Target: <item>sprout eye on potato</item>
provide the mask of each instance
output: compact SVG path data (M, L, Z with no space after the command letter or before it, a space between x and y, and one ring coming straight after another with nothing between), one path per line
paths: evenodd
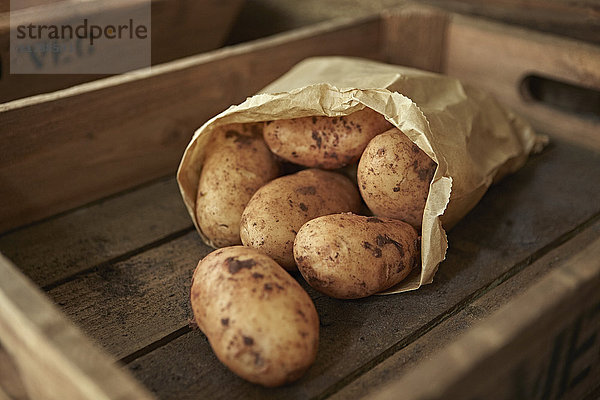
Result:
M242 212L255 191L267 182L275 178L279 172L278 164L262 139L262 124L232 124L218 128L213 134L212 140L206 151L207 155L202 169L198 187L196 203L196 219L199 227L211 246L218 247L233 245L241 243L239 232Z
M380 114L368 107L346 116L336 117L316 116L291 119L270 121L265 124L264 131L264 139L273 153L286 160L303 166L330 169L340 168L357 161L369 141L378 134L383 132L393 126Z
M300 378L314 361L317 353L319 330L319 319L312 300L300 285L272 259L256 250L241 246L233 246L214 251L200 261L194 272L191 290L191 303L195 319L199 327L206 335L217 357L236 374L249 381L271 387L291 382Z
M243 244L260 250L271 257L286 269L295 269L295 263L293 255L293 243L297 232L304 223L314 218L324 215L342 212L358 212L360 205L360 196L356 187L349 179L338 173L313 169L307 169L294 174L278 178L265 185L257 191L248 204L242 215L240 235Z
M429 187L437 165L429 156L407 138L400 130L393 128L373 138L369 143L362 155L358 166L357 177L360 192L365 202L374 215L402 220L409 223L414 227L420 229L426 201L429 191Z
M420 261L420 252L418 235L414 228L405 222L388 218L362 216L348 213L323 216L309 221L299 230L294 243L294 256L299 270L310 285L323 293L335 298L348 299L365 297L387 289L402 281Z

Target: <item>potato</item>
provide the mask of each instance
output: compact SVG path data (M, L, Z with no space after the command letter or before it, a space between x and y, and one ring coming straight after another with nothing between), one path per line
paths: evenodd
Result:
M293 244L296 233L304 223L319 216L335 213L352 211L357 213L361 204L358 190L347 177L336 173L314 169L310 169L275 179L258 190L248 204L242 215L240 234L243 245L261 250L287 269L292 270L296 269L293 255Z
M217 357L236 374L249 381L271 387L291 382L300 378L314 361L317 353L319 330L319 319L312 300L300 285L272 259L256 250L241 246L233 246L214 251L201 260L194 272L191 290L191 303L196 323L206 335Z
M261 125L253 125L231 124L222 127L215 131L211 143L206 151L207 156L203 165L199 182L196 203L196 216L199 228L214 248L242 243L239 235L241 215L248 202L257 189L277 176L279 172L279 166L274 157L265 144L262 138Z
M368 107L347 116L335 117L316 116L266 122L264 129L264 138L271 151L280 157L288 161L309 167L317 167L325 169L334 169L342 167L358 160L365 147L374 136L387 130L392 126L382 115Z
M415 228L420 229L430 183L433 177L437 164L425 153L399 130L395 128L374 137L369 143L361 157L357 172L357 178L360 192L366 204L375 215L403 220L409 223Z
M368 217L348 213L324 216L312 220L303 225L297 234L294 245L294 256L299 270L308 283L317 290L329 296L342 299L352 299L366 297L394 286L406 277L420 262L420 243L416 230L407 223L389 218Z

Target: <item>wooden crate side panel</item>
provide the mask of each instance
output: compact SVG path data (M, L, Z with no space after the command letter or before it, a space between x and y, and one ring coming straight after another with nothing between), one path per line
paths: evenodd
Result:
M484 2L477 0L423 0L422 2L436 6L454 12L490 18L504 22L521 25L530 28L600 44L600 14L597 0L488 0Z
M578 384L586 378L598 376L600 370L600 239L596 239L571 259L524 293L513 300L487 320L475 327L436 356L426 361L397 382L389 386L373 398L380 399L393 399L401 389L406 399L440 399L453 398L476 399L558 398L571 399L583 398L593 387Z
M382 14L384 42L384 60L389 63L407 66L439 73L443 72L445 68L444 63L445 38L449 19L449 14L436 8L413 5L409 6L387 11Z
M222 45L243 3L241 0L155 0L151 4L151 60L154 65L214 49ZM46 75L24 74L10 74L9 35L9 24L8 9L0 17L0 103L38 94L59 90L85 82L99 79L109 75L91 74L60 74ZM47 20L49 13L57 12L65 20L69 20L66 15L73 6L64 1L55 1L45 0L40 13ZM101 2L79 2L72 20L81 18L78 11L82 3L91 4L92 13L103 13L116 11L102 6ZM43 62L50 63L62 59L45 57ZM124 9L132 2L129 0L118 5Z
M154 65L214 49L222 45L225 41L231 27L244 2L243 0L153 0L152 5L152 64Z
M453 15L447 31L445 60L444 64L446 73L495 94L499 100L510 106L516 112L524 116L540 131L565 138L591 148L600 149L600 109L595 112L595 117L588 117L560 109L535 100L524 91L524 80L529 76L539 76L583 87L598 92L600 91L600 46L593 45L493 23L478 21L471 18Z
M6 351L1 342L0 343L0 400L30 400L30 397L27 395L27 391L23 382L19 374L18 368L11 356Z
M332 396L329 400L336 400L366 398L370 395L378 392L386 385L392 384L416 367L424 360L433 357L439 352L443 350L459 337L490 316L517 296L545 277L549 272L562 265L588 245L600 237L600 219L597 218L593 224L562 245L556 248L514 276L485 293L483 296L464 307L461 311L446 320L410 344L364 374ZM578 384L593 388L596 383L592 376L588 376Z
M154 398L125 371L117 368L109 357L95 348L44 296L35 286L19 273L9 260L0 255L0 274L3 278L0 282L0 339L4 347L16 366L21 379L29 397L39 399L151 399Z
M240 102L279 76L305 57L320 55L343 55L379 58L379 18L375 18L323 24L317 28L307 29L167 64L132 76L116 77L50 94L0 105L0 194L5 204L0 213L0 231L39 219L164 175L174 172L193 131L208 119L229 106Z

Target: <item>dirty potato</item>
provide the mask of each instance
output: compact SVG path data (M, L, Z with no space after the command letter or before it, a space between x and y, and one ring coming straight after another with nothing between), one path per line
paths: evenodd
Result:
M316 167L326 169L334 169L342 167L358 160L365 147L374 136L383 132L393 126L380 114L368 107L347 116L335 117L316 116L282 120L269 121L265 123L264 132L265 141L273 153L288 161L309 167Z
M274 157L265 144L262 138L261 125L230 124L220 128L216 131L209 146L206 150L207 155L203 165L199 182L196 203L196 216L199 228L213 247L220 247L242 243L239 235L240 219L243 211L248 202L257 189L277 176L279 172L279 167Z
M420 243L417 232L411 225L398 220L380 217L367 217L348 213L323 216L312 220L303 225L297 234L294 245L294 256L299 270L308 283L317 290L331 297L343 299L352 299L366 297L389 288L403 280L420 261Z
M361 157L357 172L357 178L360 192L366 204L375 215L403 220L409 223L415 228L420 229L430 183L433 177L437 164L425 153L399 130L395 128L374 137L369 143Z
M297 232L304 223L314 218L324 215L342 212L358 212L361 203L358 191L348 178L337 173L315 169L307 169L294 174L278 178L270 182L257 191L248 204L242 215L240 235L243 245L258 249L271 257L286 269L295 270L295 265L293 254L293 243Z
M272 259L256 250L241 246L233 246L214 251L199 262L193 276L191 291L191 303L196 323L205 334L219 360L239 376L249 381L270 387L285 384L300 378L314 361L317 353L319 330L319 320L313 302L301 286Z

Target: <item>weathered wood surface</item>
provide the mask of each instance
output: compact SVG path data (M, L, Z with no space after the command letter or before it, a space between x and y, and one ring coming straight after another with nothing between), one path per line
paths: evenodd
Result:
M378 399L396 399L399 390L403 391L406 399L482 398L491 399L544 398L580 399L596 387L600 370L600 343L597 339L600 327L600 237L596 237L594 241L551 272L523 294L518 295L487 320L477 325L438 354L424 362L406 375L371 398Z
M306 57L317 55L345 55L378 58L380 46L380 21L376 16L361 20L337 21L251 43L192 57L128 75L104 79L46 95L42 95L0 105L0 196L5 204L0 210L0 232L16 227L174 172L193 131L211 117L257 91Z
M123 358L187 325L190 320L189 291L193 271L200 259L213 250L204 244L195 230L180 238L125 260L82 275L49 291L50 298L62 307L66 315L80 326L86 334L94 339L115 357Z
M488 0L484 2L477 0L422 0L422 3L430 4L449 11L485 17L508 23L520 25L525 27L600 44L600 16L597 0Z
M392 384L418 366L420 362L429 358L445 348L460 336L491 315L514 298L539 281L550 271L565 264L569 259L600 237L600 222L597 218L590 226L584 229L572 239L554 249L517 274L493 288L477 299L404 348L353 381L332 396L331 400L370 398L380 391L386 386ZM592 374L578 384L588 387L595 387ZM547 373L544 378L549 379Z
M135 374L161 397L177 397L199 393L207 397L235 396L243 391L254 397L288 396L298 398L333 394L416 339L492 287L516 274L575 234L580 226L600 212L600 193L589 183L600 180L600 154L557 141L542 154L531 159L524 169L494 186L481 202L450 234L450 251L433 284L413 293L346 302L329 299L309 290L315 300L322 324L321 349L316 363L297 385L270 391L248 384L237 378L217 361L201 333L187 328L190 317L188 294L190 276L199 258L210 251L193 232L113 264L79 274L72 279L51 289L49 294L84 331L113 355L129 362ZM201 376L210 373L210 379Z
M231 26L244 1L240 0L152 0L151 4L151 62L155 65L217 48L223 44ZM10 74L9 39L9 6L8 2L0 2L0 57L3 63L0 78L0 103L38 94L64 89L74 85L108 76L95 74L68 74L40 75L26 74L20 75ZM49 14L56 12L66 21L78 20L81 14L82 4L90 5L95 9L92 14L97 13L101 15L126 9L132 2L128 1L119 2L117 9L112 9L96 2L99 6L84 1L44 0L29 3L29 9L43 7L38 13L46 24L49 19ZM66 15L70 10L74 10L76 15L69 19ZM48 56L43 62L51 63L55 59Z
M19 374L17 366L0 341L0 400L29 400L24 384Z
M443 73L445 69L445 38L450 18L448 13L432 8L417 6L408 6L382 13L384 34L384 61L388 63L408 66L439 73Z
M0 251L17 265L38 286L56 285L76 273L141 252L192 230L193 225L181 199L175 179L171 177L89 205L52 218L41 224L35 224L21 228L0 237Z
M495 94L499 100L509 105L518 113L526 117L540 131L563 137L589 147L600 149L600 105L598 101L600 89L600 47L585 43L502 25L454 15L446 33L444 72L459 79ZM596 91L596 95L591 98L568 98L568 94L561 95L577 107L576 102L599 104L591 117L586 117L534 100L523 88L525 79L529 76L539 76L576 85Z
M39 399L152 399L151 395L124 370L118 368L106 354L96 349L50 301L4 257L0 255L0 335L1 343L17 366L19 376L30 398Z

